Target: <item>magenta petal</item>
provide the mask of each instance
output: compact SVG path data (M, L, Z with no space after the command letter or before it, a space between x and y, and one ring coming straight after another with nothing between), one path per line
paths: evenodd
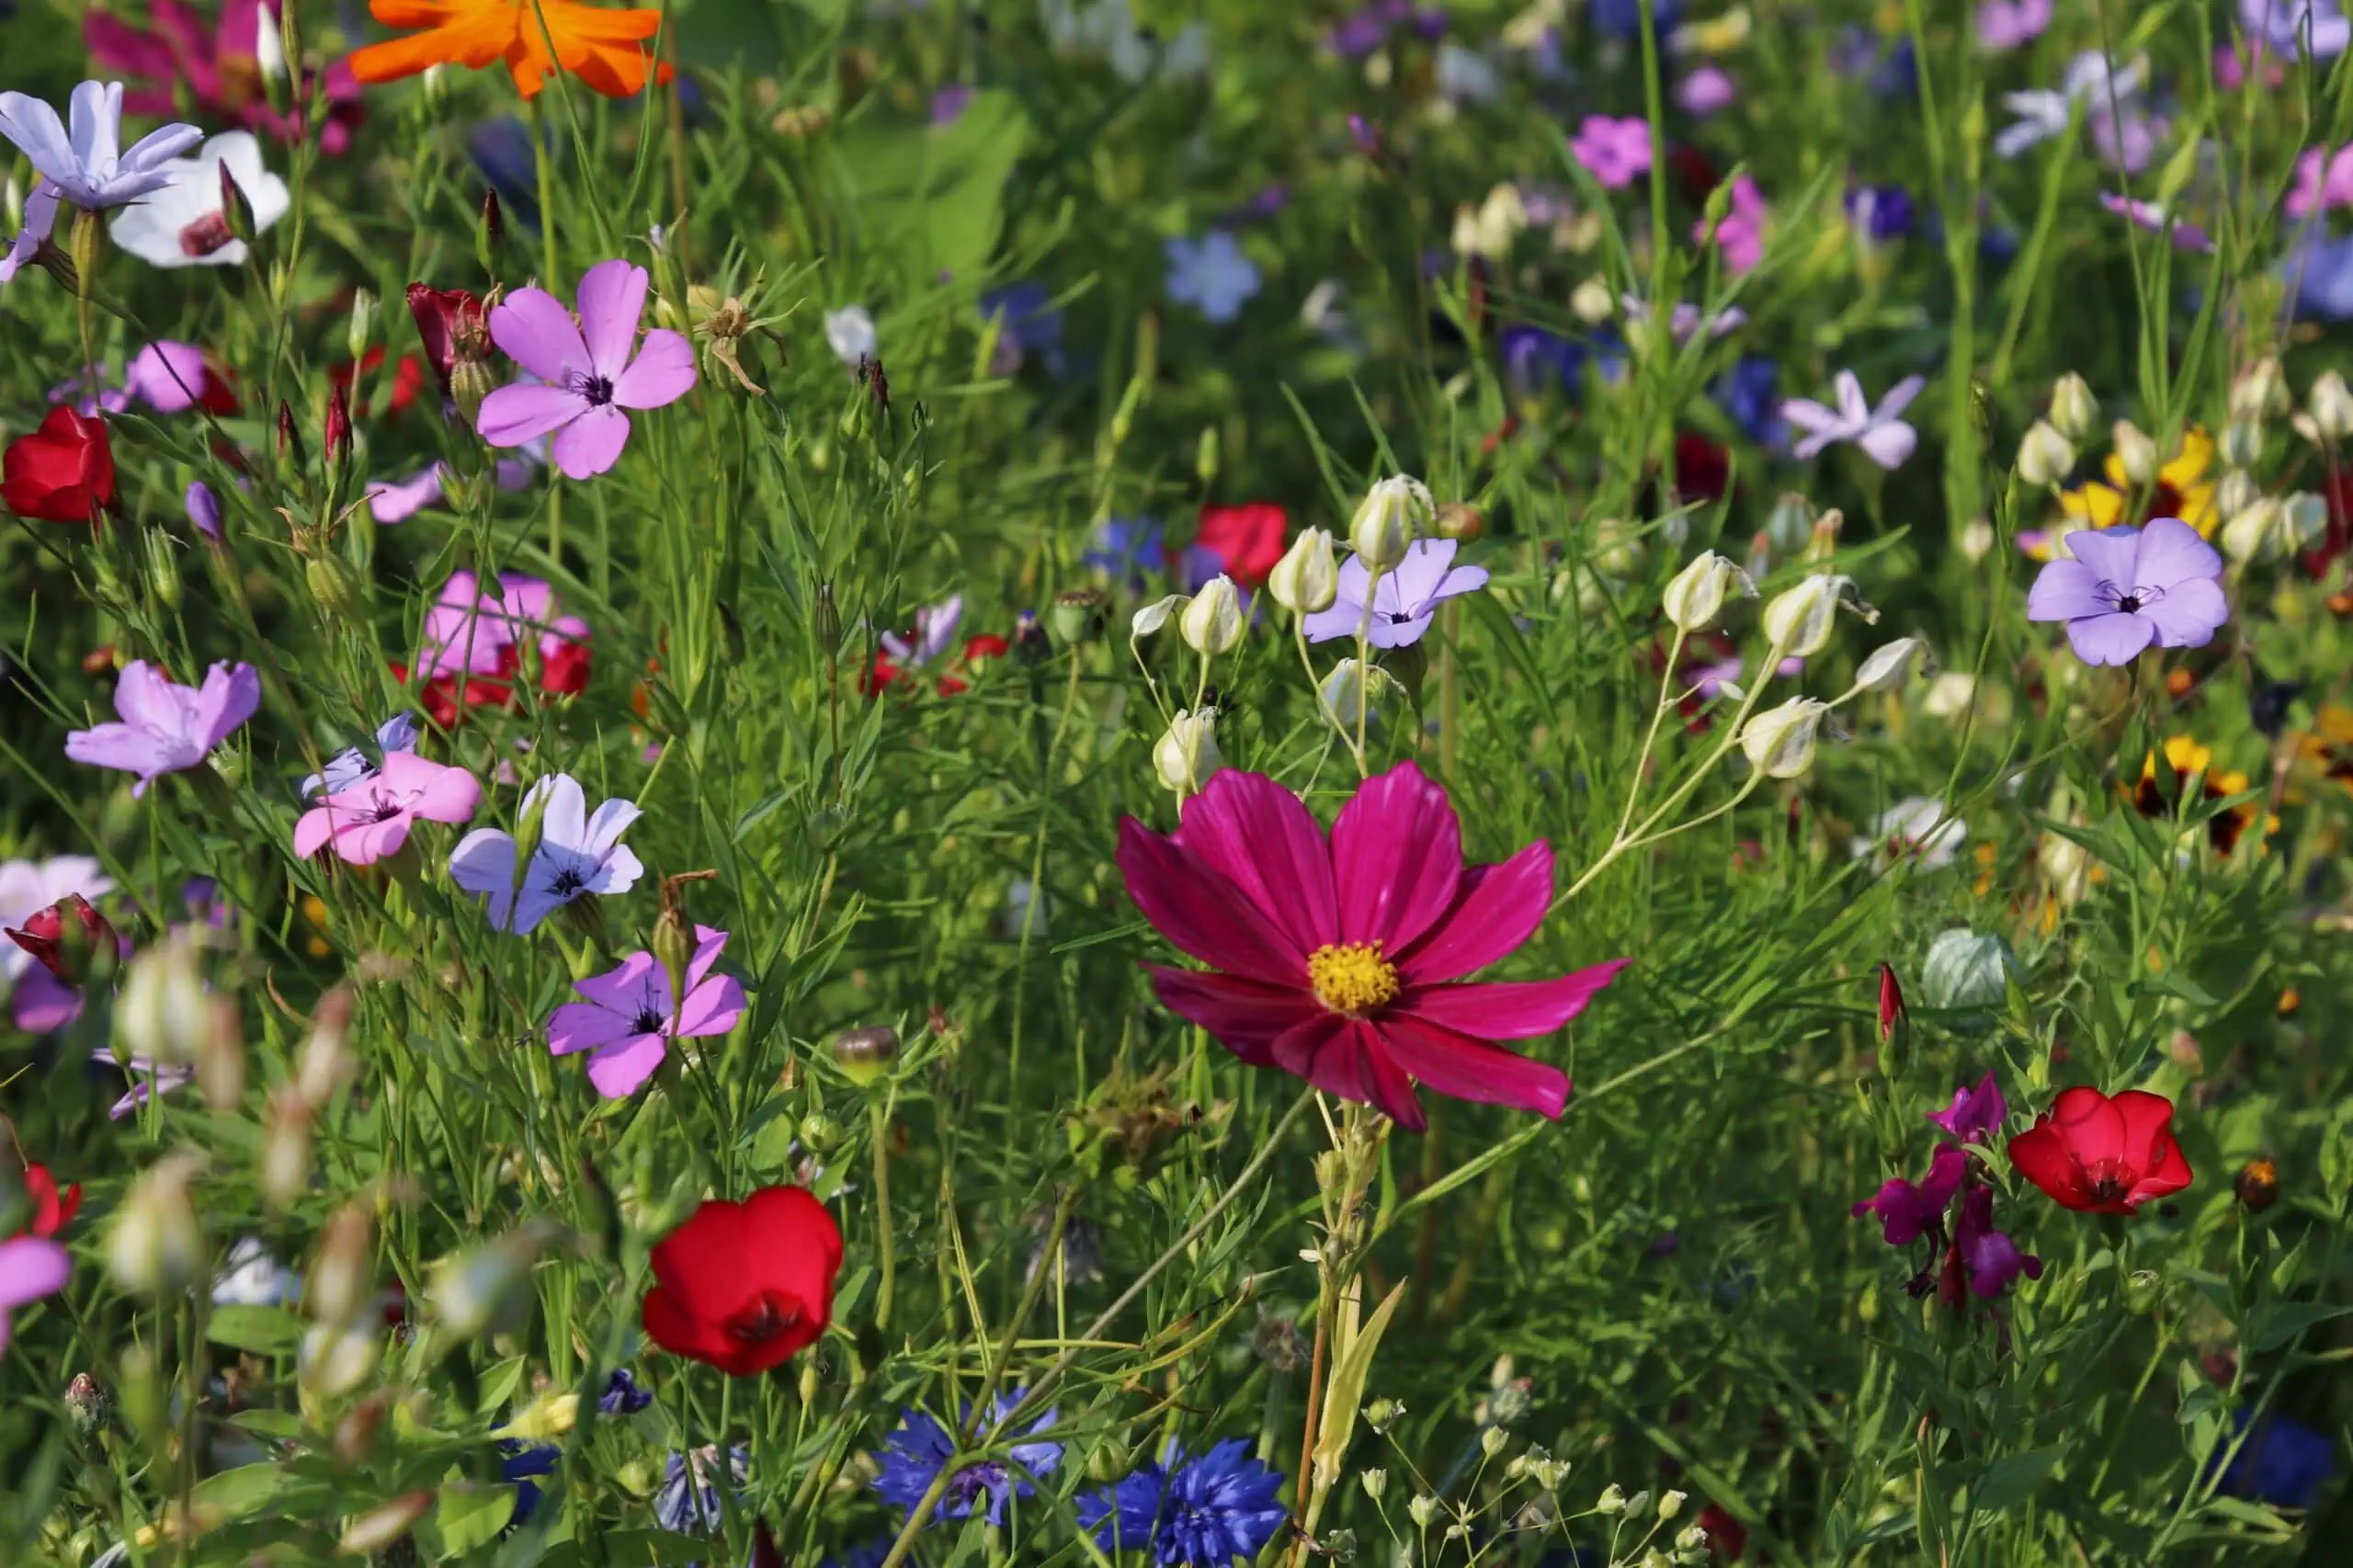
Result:
M2155 623L2136 614L2113 613L2072 619L2067 624L2067 633L2075 653L2085 663L2097 665L2118 665L2126 664L2142 653L2155 637Z
M1576 1016L1631 960L1620 958L1554 980L1520 983L1465 983L1407 990L1392 1005L1391 1013L1406 1013L1478 1039L1499 1040L1523 1039L1552 1032Z
M592 407L585 397L554 386L520 382L494 390L484 399L477 414L476 430L484 441L494 447L514 448L562 428Z
M629 417L617 407L607 403L590 408L559 430L551 449L555 466L570 479L584 480L607 472L618 461L630 434Z
M587 1074L594 1086L608 1098L625 1098L642 1085L661 1065L666 1050L664 1038L656 1033L634 1037L597 1051L588 1062Z
M681 334L661 328L647 332L637 358L614 381L613 401L625 408L648 409L663 406L682 397L694 387L697 379L691 345Z
M590 1003L567 1003L556 1008L547 1023L548 1043L551 1054L565 1055L585 1049L597 1049L631 1037L631 1016Z
M1181 950L1212 967L1275 985L1298 986L1305 980L1306 954L1219 871L1130 817L1122 821L1117 856L1131 897L1159 932Z
M552 295L535 288L524 288L512 292L488 314L488 328L496 346L538 378L559 388L567 385L575 374L588 371L592 363L585 345L569 312Z
M745 998L740 983L733 975L723 975L691 989L680 1013L676 1032L681 1037L700 1037L724 1034L734 1027L745 1009Z
M1571 1087L1567 1074L1559 1069L1412 1015L1384 1014L1378 1026L1398 1064L1426 1087L1449 1097L1479 1103L1510 1106L1557 1119L1565 1109Z
M1270 778L1229 768L1214 774L1203 790L1185 802L1174 844L1222 871L1305 953L1340 940L1336 883L1322 831L1298 796Z
M1524 944L1544 918L1552 892L1552 858L1548 844L1540 839L1501 864L1466 868L1453 905L1416 945L1395 959L1402 977L1408 984L1427 984L1456 979L1500 960Z
M648 275L644 269L620 258L592 266L581 278L577 292L580 335L595 374L616 381L628 367L648 288Z
M1444 790L1409 760L1365 782L1340 813L1332 830L1331 846L1344 941L1381 943L1389 951L1403 951L1434 924L1453 901L1463 867L1458 820Z
M1427 1122L1408 1078L1389 1056L1378 1035L1361 1021L1324 1012L1283 1032L1269 1044L1269 1055L1277 1065L1325 1092L1348 1100L1371 1105L1408 1130L1420 1131Z
M1156 995L1167 1008L1204 1028L1236 1055L1254 1065L1271 1065L1267 1046L1275 1037L1324 1012L1303 989L1266 984L1228 975L1148 965Z

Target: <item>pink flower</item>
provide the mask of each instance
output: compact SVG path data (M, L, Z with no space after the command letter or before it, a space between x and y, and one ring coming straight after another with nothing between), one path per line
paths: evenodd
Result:
M1605 188L1621 189L1650 169L1652 162L1650 129L1646 120L1633 118L1618 119L1603 116L1587 116L1583 121L1577 135L1571 142L1572 153Z
M1730 208L1711 234L1705 217L1693 225L1694 243L1706 244L1712 241L1722 253L1724 264L1735 277L1756 267L1762 256L1768 209L1753 179L1744 174L1732 182Z
M687 994L682 1006L676 1005L668 973L649 951L641 950L606 974L576 982L574 989L586 1000L559 1006L548 1023L548 1048L558 1056L586 1050L593 1052L587 1069L591 1083L608 1098L623 1098L638 1090L661 1064L671 1038L723 1035L737 1023L746 1005L742 987L733 976L709 974L728 940L728 933L698 926L697 947L686 973Z
M2285 210L2289 216L2301 219L2336 208L2353 207L2353 144L2330 152L2318 148L2307 150L2299 160L2297 185L2286 199Z
M11 1336L13 1310L63 1290L71 1273L70 1257L65 1248L51 1239L24 1235L0 1242L0 1352L5 1352Z
M1688 74L1677 85L1675 92L1678 106L1696 118L1704 119L1730 106L1737 97L1736 84L1729 74L1715 65L1703 63Z
M133 797L142 796L156 776L199 767L221 742L247 721L259 706L259 677L248 664L214 663L200 687L180 687L142 660L123 667L115 689L115 706L121 721L69 733L64 750L70 760L138 774Z
M619 258L591 267L580 281L578 324L555 297L538 288L519 288L489 313L488 326L494 344L537 379L495 389L484 399L475 421L478 433L493 447L517 447L553 434L551 455L556 467L569 478L582 481L608 471L618 461L631 430L626 409L656 409L685 396L697 381L692 350L684 335L664 328L647 332L642 348L636 340L650 280L646 270Z
M398 851L405 843L414 824L419 820L453 824L470 820L479 802L482 787L464 768L436 764L409 752L388 753L381 769L371 778L346 791L330 796L299 819L292 843L297 855L308 858L332 841L339 858L353 865L370 865Z
M1988 52L2006 52L2032 40L2047 29L2052 20L2052 0L1983 0L1975 11L1975 24L1979 42Z
M154 30L142 31L107 12L91 10L85 17L85 41L95 63L101 70L152 83L124 96L128 113L167 118L179 110L175 88L185 88L191 108L289 142L302 136L301 119L273 110L263 89L263 25L272 31L270 54L276 57L278 20L274 7L256 0L226 0L211 36L207 38L202 16L176 0L155 0L150 8ZM325 105L319 145L329 155L345 151L362 115L359 85L346 62L337 60L315 81L305 72L303 88L314 108Z
M2175 217L2161 203L2130 199L2102 191L2099 200L2108 210L2126 218L2137 226L2154 232L2169 232L2174 248L2203 253L2213 251L2212 238L2199 225Z
M1444 790L1408 761L1364 783L1325 835L1298 798L1270 778L1226 768L1183 805L1179 830L1165 837L1131 817L1122 821L1118 858L1131 896L1160 933L1208 971L1148 965L1158 997L1252 1065L1279 1067L1337 1096L1372 1105L1410 1131L1426 1125L1415 1083L1456 1098L1513 1106L1557 1119L1571 1092L1565 1074L1491 1042L1547 1035L1575 1017L1629 960L1618 959L1552 980L1515 983L1460 983L1526 944L1546 915L1553 888L1550 846L1539 840L1499 865L1465 867L1457 816Z
M581 618L557 615L554 591L546 581L519 574L501 574L491 591L483 592L475 573L461 570L450 575L424 624L421 667L426 676L507 673L509 653L537 631L541 659L551 662L563 653L568 644L585 642L592 631Z

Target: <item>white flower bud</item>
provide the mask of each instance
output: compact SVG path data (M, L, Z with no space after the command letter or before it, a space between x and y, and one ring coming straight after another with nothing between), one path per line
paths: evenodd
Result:
M1267 581L1267 590L1280 606L1297 614L1313 614L1329 608L1336 599L1337 572L1333 536L1327 529L1313 528L1303 530L1272 571Z
M1380 1501L1385 1494L1388 1478L1385 1469L1373 1469L1360 1472L1360 1483L1368 1497L1376 1502Z
M2234 420L2225 426L2220 448L2224 462L2234 468L2253 468L2260 458L2263 443L2263 433L2259 423L2250 420Z
M1349 544L1368 569L1377 574L1392 570L1404 561L1408 544L1433 526L1436 509L1429 492L1419 481L1399 474L1374 483L1358 507L1349 526Z
M2231 517L2222 530L2222 544L2225 554L2241 565L2275 560L2287 552L2294 540L2294 526L2286 508L2278 498L2263 496Z
M1629 1519L1639 1518L1646 1509L1651 1500L1651 1495L1647 1488L1639 1491L1626 1500L1625 1512Z
M1408 1512L1414 1523L1419 1528L1427 1528L1436 1517L1438 1507L1438 1500L1431 1494L1418 1494L1408 1502Z
M2057 486L2074 470L2077 453L2067 437L2049 422L2037 420L2022 439L2016 464L2019 476L2029 483L2040 487Z
M1741 732L1740 744L1751 764L1768 778L1790 778L1802 775L1813 764L1820 726L1830 710L1828 705L1813 699L1793 698L1775 708L1754 715Z
M443 1328L459 1339L469 1339L506 1324L518 1314L530 1294L529 1280L537 1246L537 1233L527 1230L516 1232L441 1262L437 1267L428 1291Z
M311 1034L307 1037L298 1066L294 1088L304 1105L313 1109L322 1108L356 1076L358 1062L348 1045L349 1026L357 999L349 985L337 985L322 995L313 1009Z
M1608 319L1616 311L1616 298L1604 278L1597 276L1584 280L1572 293L1569 303L1573 313L1587 324L1597 324Z
M2084 378L2072 371L2059 378L2052 390L2050 407L2050 423L2070 442L2081 441L2091 433L2098 412L2097 402Z
M1596 1502L1596 1511L1606 1516L1618 1515L1626 1509L1626 1497L1620 1486L1613 1483L1608 1485Z
M1387 692L1397 687L1397 681L1379 665L1364 666L1352 656L1342 660L1324 680L1319 696L1326 712L1334 722L1353 733L1360 710L1376 709Z
M2145 487L2155 483L2162 465L2154 439L2127 420L2118 420L2111 427L2112 449L2130 484Z
M1843 593L1851 586L1851 579L1843 575L1822 574L1808 576L1773 598L1763 613L1763 628L1779 656L1812 657L1828 644L1836 611Z
M1198 791L1222 764L1214 735L1215 709L1205 707L1196 711L1180 710L1174 716L1167 730L1153 748L1153 762L1160 784L1182 797Z
M2324 437L2331 441L2341 440L2353 434L2353 394L2342 375L2332 369L2316 378L2308 395L2306 408L2315 427Z
M2290 494L2284 503L2294 544L2298 548L2312 548L2320 544L2325 534L2328 522L2328 506L2325 497L2311 492L2300 491Z
M1188 596L1170 595L1138 608L1131 617L1131 641L1138 641L1156 634L1172 617L1182 610L1190 601Z
M193 942L183 934L145 950L133 959L113 1013L117 1040L129 1053L159 1062L193 1063L203 1051L211 1015Z
M2263 497L2260 486L2252 475L2242 471L2234 471L2225 474L2216 486L2214 501L2217 513L2226 520L2237 516L2255 505Z
M1489 1426L1481 1433L1480 1443L1483 1454L1491 1460L1509 1443L1509 1434L1499 1426Z
M1709 1541L1708 1532L1705 1527L1695 1522L1679 1532L1674 1540L1677 1551L1695 1551L1706 1547Z
M281 21L269 6L259 7L256 18L255 57L259 74L265 82L283 82L288 79L289 72Z
M1178 630L1186 643L1203 655L1212 657L1229 651L1240 642L1245 630L1238 589L1229 577L1220 573L1184 606L1178 616Z
M1750 597L1757 594L1754 582L1745 571L1711 550L1702 553L1671 579L1662 597L1662 608L1671 622L1685 633L1700 631L1712 623L1721 609L1727 586L1736 582Z
M368 1326L347 1326L320 1324L306 1330L298 1355L298 1377L304 1388L331 1399L353 1392L364 1382L379 1363L381 1349L379 1338Z
M1898 689L1910 678L1915 665L1926 665L1927 646L1924 640L1914 636L1906 636L1884 644L1869 655L1859 668L1855 681L1856 687L1860 690L1887 691Z
M2246 367L2234 381L2227 402L2232 421L2255 424L2268 415L2284 411L2288 405L2288 393L2278 357L2267 355Z
M323 1230L303 1295L303 1304L315 1322L331 1327L356 1324L369 1308L375 1294L375 1228L369 1202L356 1199L336 1209Z
M375 1506L351 1518L338 1543L339 1551L351 1556L375 1558L401 1542L435 1506L438 1494L429 1488L408 1494Z
M1995 531L1987 519L1979 516L1965 525L1960 537L1959 547L1965 559L1972 563L1983 560L1992 550L1995 542Z
M1950 721L1966 713L1974 699L1976 678L1973 674L1964 671L1949 671L1937 675L1922 702L1922 710L1932 717Z
M126 1196L108 1235L108 1267L116 1282L127 1291L158 1297L177 1295L200 1277L207 1265L209 1248L188 1187L202 1163L198 1154L182 1151L165 1157L140 1176Z
M1687 1498L1687 1493L1676 1490L1669 1490L1662 1494L1658 1501L1657 1515L1662 1521L1670 1521L1677 1517Z

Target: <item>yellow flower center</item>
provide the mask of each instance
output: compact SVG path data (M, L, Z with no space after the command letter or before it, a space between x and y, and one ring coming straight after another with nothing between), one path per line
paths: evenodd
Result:
M1401 985L1396 969L1382 957L1380 942L1325 945L1308 957L1309 977L1318 1000L1332 1012L1358 1017L1391 1002L1397 994Z

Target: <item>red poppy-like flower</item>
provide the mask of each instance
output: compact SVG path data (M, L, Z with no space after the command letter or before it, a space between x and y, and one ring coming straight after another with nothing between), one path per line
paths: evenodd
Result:
M38 429L9 443L0 460L0 501L24 518L65 523L95 523L116 498L116 475L104 422L63 404L51 409Z
M2189 1185L2193 1173L2171 1130L2172 1101L2143 1090L2126 1090L2111 1097L2086 1085L2063 1090L2029 1130L2010 1139L2006 1149L2013 1167L2063 1208L2085 1212L2131 1214L2143 1203L2177 1192Z
M27 918L22 927L6 928L6 935L58 979L77 985L85 976L90 953L115 950L119 938L110 925L79 894L70 894ZM63 921L70 915L75 920L75 927L69 931Z
M1525 944L1545 916L1552 892L1552 852L1540 839L1500 865L1465 867L1458 819L1444 790L1408 761L1366 782L1339 814L1327 838L1298 797L1271 778L1227 768L1182 805L1178 832L1165 837L1132 818L1123 820L1117 857L1132 900L1170 942L1211 968L1206 971L1149 966L1159 998L1254 1066L1278 1066L1337 1096L1372 1105L1412 1131L1426 1125L1415 1083L1452 1097L1513 1106L1557 1119L1571 1092L1563 1071L1491 1042L1546 1035L1576 1016L1628 960L1617 959L1552 981L1461 983Z
M668 1351L742 1377L769 1370L818 1339L827 1325L843 1246L838 1226L824 1207L804 1187L779 1186L761 1188L741 1202L706 1199L688 1219L653 1247L650 1259L656 1284L644 1300L641 1322L649 1337Z
M54 1237L72 1221L78 1210L83 1190L77 1182L61 1190L52 1174L44 1165L31 1164L23 1172L22 1181L33 1205L28 1234L43 1239Z
M1233 506L1203 506L1199 513L1196 542L1217 555L1226 574L1242 587L1254 588L1263 584L1285 553L1286 512L1280 506L1268 503L1251 503Z
M386 355L381 345L369 347L357 364L346 359L329 367L330 387L347 395L365 392L373 382ZM414 356L403 355L396 364L389 412L395 416L409 408L424 385L425 368ZM370 404L361 400L355 405L358 416L369 416Z

